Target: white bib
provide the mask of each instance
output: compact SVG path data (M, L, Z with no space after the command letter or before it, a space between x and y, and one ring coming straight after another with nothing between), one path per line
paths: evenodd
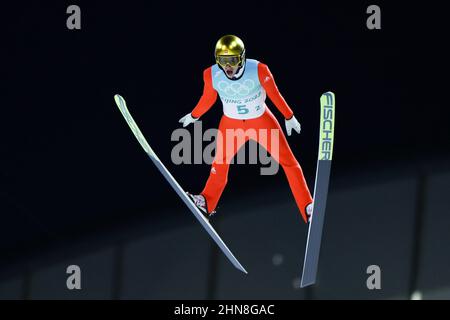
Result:
M266 92L260 83L258 75L258 61L251 59L246 59L244 74L238 80L232 80L227 77L224 72L217 64L212 67L212 80L214 88L218 93L223 105L223 112L228 117L236 119L251 119L260 117L265 112L265 106Z

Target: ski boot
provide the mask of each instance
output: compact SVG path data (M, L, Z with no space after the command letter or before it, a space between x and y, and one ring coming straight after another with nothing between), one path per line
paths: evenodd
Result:
M308 218L308 222L310 222L312 217L313 209L313 203L311 203L307 205L306 208L306 213Z
M206 201L203 195L199 194L200 195L195 195L191 194L188 192L185 193L190 197L190 198L206 219L209 221L212 216L214 215L215 211L208 213L207 208Z

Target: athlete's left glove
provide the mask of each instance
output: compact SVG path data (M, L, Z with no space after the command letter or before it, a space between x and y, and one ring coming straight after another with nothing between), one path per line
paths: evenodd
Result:
M179 120L180 121L178 122L183 124L183 127L185 127L192 123L193 123L199 119L197 118L193 118L191 114L192 113L190 113L186 115Z
M292 116L289 120L285 119L285 123L286 129L288 136L291 136L292 130L293 129L298 133L300 133L301 129L301 125L300 124L295 117L296 116Z

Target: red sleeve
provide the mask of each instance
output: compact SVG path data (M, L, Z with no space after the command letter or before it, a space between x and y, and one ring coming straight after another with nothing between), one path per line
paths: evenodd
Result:
M270 71L267 65L262 63L258 63L258 76L261 84L267 93L270 99L275 105L285 118L285 119L289 119L293 117L293 112L279 91L274 80L273 76Z
M212 67L208 67L210 68L205 69L203 73L204 86L203 93L199 101L196 106L191 113L192 117L199 118L210 109L215 102L217 98L217 91L213 88L212 81Z

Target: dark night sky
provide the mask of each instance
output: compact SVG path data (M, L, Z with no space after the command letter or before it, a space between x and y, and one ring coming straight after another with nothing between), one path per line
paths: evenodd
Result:
M200 191L207 177L207 165L176 166L170 163L171 132L179 126L178 119L194 107L202 92L202 70L214 63L213 46L221 35L231 33L239 35L246 43L248 56L268 64L282 93L302 124L302 134L288 138L311 186L315 166L319 98L322 92L334 90L337 100L337 119L334 170L336 177L355 173L355 168L369 170L373 166L388 166L393 163L417 162L425 156L447 155L450 132L446 117L448 105L444 97L443 58L449 55L445 46L443 9L436 5L422 6L382 4L382 30L370 31L365 26L367 2L353 3L319 2L236 2L211 2L207 5L194 6L190 3L136 1L113 4L109 2L78 2L82 11L82 30L67 31L65 9L71 2L35 2L4 6L3 17L7 24L6 40L3 44L3 100L1 134L2 140L0 178L1 211L5 217L0 234L1 249L29 248L30 242L45 244L63 237L151 213L158 214L152 207L177 206L179 201L139 147L114 104L113 95L118 92L126 98L130 109L152 146L182 185L193 192ZM259 177L257 165L231 168L228 192L252 192L260 185L286 184L283 173L273 177ZM218 104L202 119L204 128L217 127L222 107ZM269 101L269 106L281 121L281 116Z

